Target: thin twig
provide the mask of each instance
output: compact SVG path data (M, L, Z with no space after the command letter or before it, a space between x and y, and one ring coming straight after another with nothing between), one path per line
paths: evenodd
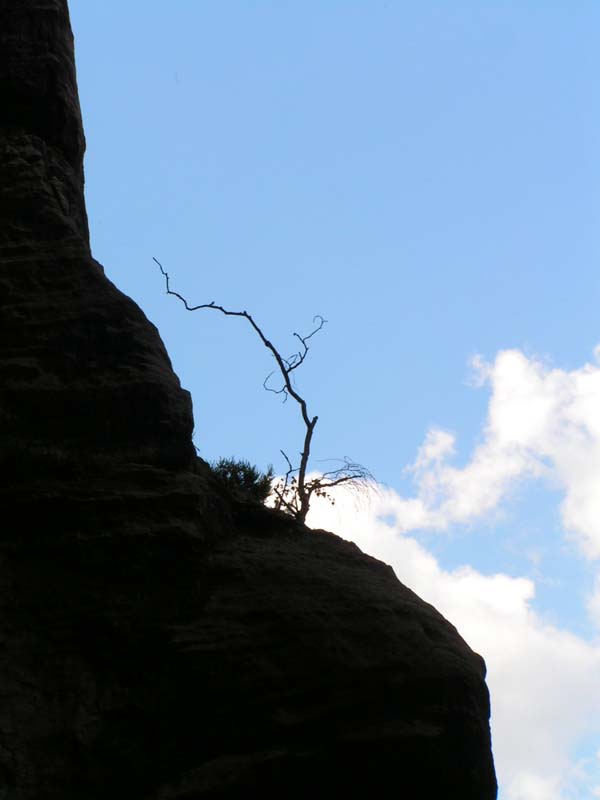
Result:
M307 334L303 336L296 332L292 335L300 342L301 349L287 358L282 357L278 350L264 334L261 328L247 311L232 311L214 302L190 305L185 297L171 288L169 274L158 259L153 258L165 280L166 293L175 297L183 304L186 310L191 312L206 309L218 311L227 316L245 318L274 358L283 381L281 388L275 389L267 385L275 370L268 374L262 385L267 391L283 395L284 403L290 395L299 406L305 429L303 448L300 454L300 465L295 468L284 451L281 451L288 465L288 469L280 485L274 487L277 508L283 507L303 523L308 513L311 498L313 494L326 494L327 489L345 483L362 481L368 473L361 467L345 459L344 466L324 474L319 478L307 481L307 472L314 432L319 416L310 416L305 399L299 393L292 381L291 374L304 363L310 348L308 341L324 327L326 320L318 314L313 319L314 328ZM297 478L291 477L297 472Z

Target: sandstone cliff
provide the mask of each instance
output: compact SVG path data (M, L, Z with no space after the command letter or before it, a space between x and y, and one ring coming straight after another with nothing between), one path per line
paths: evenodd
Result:
M0 452L3 519L0 552L0 687L0 797L15 800L155 800L319 796L493 799L496 795L488 722L489 710L483 663L442 616L397 581L391 569L329 533L309 530L263 508L234 504L219 493L193 455L191 398L181 387L157 332L138 307L111 284L90 254L83 191L84 145L66 0L0 0Z

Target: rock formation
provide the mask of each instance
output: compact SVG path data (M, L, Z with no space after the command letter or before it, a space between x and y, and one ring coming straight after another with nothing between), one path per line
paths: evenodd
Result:
M0 548L0 687L0 797L9 800L206 800L213 798L397 797L493 800L496 792L488 723L489 709L483 662L437 611L398 582L391 569L332 534L307 529L272 511L230 500L219 491L193 452L191 397L182 390L157 332L138 307L111 284L90 254L83 190L83 141L67 0L0 0L0 450L3 520Z

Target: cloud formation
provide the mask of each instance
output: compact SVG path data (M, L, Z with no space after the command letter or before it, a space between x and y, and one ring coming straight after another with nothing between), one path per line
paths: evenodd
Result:
M465 466L457 468L450 463L456 445L452 433L434 428L429 431L413 465L408 468L414 475L416 497L391 497L388 512L395 515L398 528L405 532L418 529L444 529L455 523L469 523L495 510L517 484L526 479L543 478L565 494L560 508L561 518L565 529L575 540L582 553L589 559L600 559L600 380L600 347L595 350L596 361L573 371L550 368L517 350L501 351L492 364L476 358L473 363L479 385L489 385L491 392L487 418L480 443Z
M492 729L494 752L503 800L565 800L578 797L574 772L576 746L590 735L600 732L600 684L600 646L545 622L534 610L535 584L531 579L500 574L486 575L469 566L449 571L442 569L436 558L415 539L385 520L388 508L400 499L390 489L367 496L357 507L355 499L340 493L333 508L324 499L313 502L308 521L311 526L329 529L355 542L365 551L392 565L399 579L436 607L456 626L472 648L483 655L488 665L488 679L492 700Z
M454 524L468 524L500 510L515 488L528 480L541 479L562 494L559 511L566 535L585 559L600 560L600 346L594 351L595 361L572 371L553 368L517 350L501 351L491 364L477 358L472 361L477 384L491 390L487 416L478 444L463 467L452 464L457 444L453 434L435 427L429 430L408 472L414 477L415 496L403 497L392 490L374 491L358 509L351 498L339 495L333 508L323 501L315 501L308 520L312 526L331 529L393 566L399 578L453 621L469 644L486 658L493 706L492 729L502 800L573 800L583 795L600 796L600 759L580 759L577 748L600 734L600 644L549 623L535 608L535 583L531 578L479 572L472 564L446 571L410 531L443 530ZM600 626L600 574L587 603L587 613Z

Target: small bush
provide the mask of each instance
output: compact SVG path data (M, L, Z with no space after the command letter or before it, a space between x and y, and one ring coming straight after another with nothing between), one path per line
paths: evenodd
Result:
M231 493L239 499L263 504L269 496L274 475L273 469L270 465L267 472L263 473L255 466L244 460L239 460L232 458L222 458L215 462L211 463L211 468L214 475Z

